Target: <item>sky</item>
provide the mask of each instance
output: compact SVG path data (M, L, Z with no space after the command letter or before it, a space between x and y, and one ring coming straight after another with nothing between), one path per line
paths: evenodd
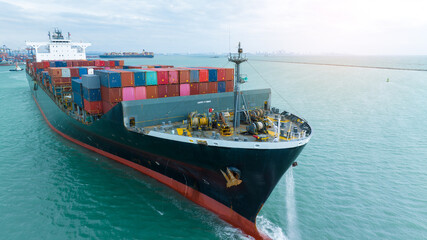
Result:
M301 54L341 54L364 55L427 55L427 0L265 0L261 1L247 0L183 0L175 1L167 0L135 1L85 0L50 1L26 0L0 0L0 45L4 44L13 49L23 48L26 41L47 41L47 32L57 26L66 33L70 31L72 40L93 43L87 51L152 51L156 53L226 53L235 49L239 40L246 52L275 52L280 51Z

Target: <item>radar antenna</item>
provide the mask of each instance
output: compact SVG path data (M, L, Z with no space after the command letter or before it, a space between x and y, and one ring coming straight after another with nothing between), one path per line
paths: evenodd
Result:
M236 63L235 64L235 70L234 91L234 119L233 123L235 131L233 131L237 133L236 129L240 126L240 111L241 113L240 104L240 94L241 96L240 89L240 84L245 82L242 77L241 79L240 72L240 64L247 61L247 59L245 55L243 55L243 50L241 47L241 45L239 41L238 50L238 54L233 53L235 54L230 53L229 56L228 61Z

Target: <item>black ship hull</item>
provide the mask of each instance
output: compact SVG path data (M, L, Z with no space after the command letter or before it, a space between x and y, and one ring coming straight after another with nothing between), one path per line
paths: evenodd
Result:
M51 94L36 83L27 73L27 77L32 94L36 103L48 125L56 132L68 140L135 169L174 189L192 201L215 213L222 219L257 239L268 239L268 237L258 231L256 227L256 216L280 179L295 160L305 145L283 149L247 149L216 147L197 144L190 144L159 138L130 131L124 126L122 105L120 103L100 119L89 125L80 122L68 115L56 105ZM224 171L229 167L234 167L241 171L242 184L228 188L226 186L227 182L220 170Z

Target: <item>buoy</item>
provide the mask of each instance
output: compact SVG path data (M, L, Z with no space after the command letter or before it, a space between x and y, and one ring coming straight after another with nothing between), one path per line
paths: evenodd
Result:
M388 77L386 82L390 82Z

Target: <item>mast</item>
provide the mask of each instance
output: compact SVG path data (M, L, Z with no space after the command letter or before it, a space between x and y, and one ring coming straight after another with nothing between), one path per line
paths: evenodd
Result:
M243 56L243 50L241 47L240 41L238 47L238 52L239 53L235 54L230 53L228 60L235 63L235 71L234 92L234 118L233 123L234 129L237 129L240 125L240 111L241 113L240 106L240 84L245 81L243 81L240 76L240 64L246 61L248 61L247 60L246 56Z

